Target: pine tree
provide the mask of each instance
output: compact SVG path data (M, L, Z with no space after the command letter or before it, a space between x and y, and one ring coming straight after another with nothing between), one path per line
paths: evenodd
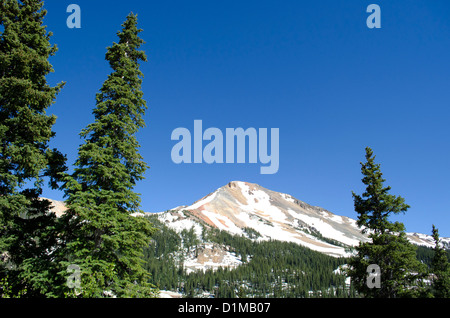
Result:
M58 49L50 44L51 32L47 32L43 22L47 12L42 9L44 2L37 0L5 0L0 3L0 24L2 28L0 35L0 253L6 262L0 262L0 276L7 280L13 294L21 294L26 297L50 295L56 274L51 251L57 247L55 227L56 217L50 210L50 201L38 198L42 193L44 177L49 177L49 183L52 188L58 188L59 173L65 171L65 157L55 149L49 149L49 141L54 135L52 129L57 117L47 115L46 111L54 102L64 83L52 87L47 84L46 76L54 70L48 60Z
M362 233L369 233L370 242L360 243L356 249L357 255L353 257L349 263L350 267L349 274L357 291L367 297L374 297L391 298L421 296L424 289L422 281L425 272L424 265L419 262L416 257L415 247L407 240L404 225L399 222L390 223L389 218L392 214L405 213L409 207L402 197L389 194L391 188L382 186L385 181L380 170L380 165L375 163L375 157L371 148L366 148L366 163L361 163L361 171L364 176L362 181L366 186L366 191L360 196L353 193L355 210L358 214L357 224L362 228ZM381 271L381 284L380 288L369 286L368 282L368 266L372 264L378 265Z
M433 224L432 229L432 235L435 242L434 252L435 252L432 262L431 267L431 271L433 275L432 284L432 292L434 297L441 298L450 298L450 266L448 262L447 253L445 249L440 245L440 239L438 230Z
M143 248L149 245L153 229L150 222L145 218L131 216L132 213L140 212L140 195L133 191L135 184L142 179L147 166L138 152L139 145L135 136L136 132L145 125L143 118L146 109L146 105L141 88L143 74L139 68L139 62L147 60L145 53L139 49L144 42L138 35L143 30L137 29L137 15L129 14L118 35L119 41L107 49L106 58L113 70L96 96L95 121L80 133L86 142L80 146L73 176L67 177L66 188L67 203L69 210L62 222L67 225L64 231L68 250L64 265L77 264L81 270L82 297L104 297L110 295L121 297L145 297L154 296L153 286L148 283L149 275L142 267Z

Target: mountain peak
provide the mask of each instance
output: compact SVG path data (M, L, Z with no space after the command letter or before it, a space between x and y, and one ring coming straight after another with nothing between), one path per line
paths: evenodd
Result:
M240 181L232 181L189 206L182 206L159 215L171 226L178 229L196 227L197 233L201 233L200 223L204 225L220 229L234 234L247 236L250 228L252 233L258 233L258 240L277 240L293 242L334 257L348 256L347 247L358 245L359 242L368 240L367 236L362 234L354 219L334 214L320 207L310 205L288 194L273 191L265 188L255 183ZM411 241L418 245L432 246L432 241L428 235L407 234ZM186 210L190 213L182 213Z
M189 211L191 216L190 223L194 219L206 225L240 235L246 235L246 231L250 228L259 235L259 240L266 240L275 239L297 243L333 256L346 256L345 245L353 245L365 239L356 226L356 222L348 218L337 216L323 209L309 205L287 194L272 191L254 183L239 181L232 181L189 206L185 206L174 209L171 219L175 223L186 219L177 212ZM329 243L338 238L337 244ZM172 219L178 215L180 219Z

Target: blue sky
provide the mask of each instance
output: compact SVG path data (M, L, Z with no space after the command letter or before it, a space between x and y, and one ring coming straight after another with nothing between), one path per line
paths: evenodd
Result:
M49 111L59 117L54 128L56 135L51 144L67 155L69 166L74 163L81 140L77 134L93 120L92 110L95 106L95 95L111 70L104 58L107 46L118 40L116 34L129 11L137 13L149 61L140 67L145 75L143 89L149 108L145 117L147 127L139 132L140 151L150 168L135 190L142 194L142 210L156 212L191 203L233 180L254 182L272 190L288 193L310 204L320 206L334 213L356 218L351 192L363 193L359 161L364 161L364 149L367 145L374 150L392 194L403 196L411 207L406 214L393 219L405 223L407 231L430 234L432 223L438 227L442 236L450 237L450 169L448 164L450 153L450 58L450 1L400 1L396 0L298 1L162 1L46 0L45 7L48 11L45 23L54 34L51 41L59 47L58 54L50 59L56 71L48 77L50 84L66 81L66 85ZM260 175L260 164L173 164L170 151L176 142L171 140L171 132L180 126L192 130L195 119L203 120L203 128L216 127L225 132L225 128L280 128L280 166L277 174ZM81 29L68 29L66 8L73 2L81 7ZM381 29L368 29L366 8L373 2L381 7ZM48 190L43 194L54 199L62 199L62 193Z

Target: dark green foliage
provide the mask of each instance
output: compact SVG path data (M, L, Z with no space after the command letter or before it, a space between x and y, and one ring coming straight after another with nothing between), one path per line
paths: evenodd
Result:
M250 291L249 296L255 297L335 297L335 290L338 286L345 290L345 276L333 273L339 266L345 264L347 260L343 258L336 258L319 253L297 244L279 241L269 241L255 242L243 237L232 235L226 232L214 230L209 237L212 241L232 247L236 254L245 254L250 256L251 260L235 269L224 271L223 275L229 286L233 286L235 293L239 291L240 285L244 282ZM323 289L325 293L317 293ZM221 291L219 286L219 296Z
M396 222L393 223L389 221L389 216L406 212L409 207L405 202L404 198L389 194L390 186L384 187L383 184L386 180L382 178L382 174L380 170L380 165L375 163L375 157L371 148L366 148L366 163L361 163L361 171L364 176L362 180L363 184L366 185L366 191L360 196L352 193L354 201L355 210L358 214L358 218L357 223L359 227L364 227L363 232L370 230L377 234L391 232L403 231L404 227L402 223Z
M123 29L118 33L119 41L107 49L106 57L113 71L108 77L96 97L95 121L80 133L86 142L80 146L73 176L67 176L65 188L69 210L62 219L64 237L66 242L64 266L75 264L81 268L81 277L83 289L82 297L106 297L112 295L119 297L144 297L153 296L154 290L148 282L148 274L142 267L142 248L149 245L153 229L147 219L140 217L132 217L132 213L140 212L140 197L133 189L137 181L141 181L147 167L138 151L139 145L135 136L136 132L144 126L143 116L147 107L141 89L143 75L139 68L139 61L146 61L146 54L138 48L144 43L138 34L143 30L137 29L137 16L131 13L122 25ZM62 271L61 275L68 275Z
M64 83L52 87L47 84L46 76L54 70L48 60L58 49L50 44L51 32L47 32L43 22L46 12L42 7L44 2L36 0L3 0L0 4L0 67L0 254L8 261L0 264L0 279L8 280L8 292L13 295L20 294L25 297L52 296L51 288L55 283L56 271L51 253L57 246L55 227L56 219L54 214L50 212L50 203L46 200L40 200L45 176L49 179L50 187L57 188L60 172L66 171L64 156L55 149L49 149L49 141L54 135L52 129L57 117L47 115L46 111L54 102Z
M400 297L416 297L423 296L425 289L423 282L425 275L425 266L417 260L415 248L407 239L404 230L404 224L397 222L393 223L388 220L391 215L405 212L409 206L405 203L403 198L392 195L388 193L391 188L383 186L384 181L379 164L374 163L375 156L370 148L366 148L366 163L361 163L363 177L362 181L366 187L366 191L360 196L353 193L355 209L358 214L358 225L363 227L363 232L368 232L371 241L362 243L356 248L357 254L349 263L350 267L349 274L355 287L359 293L367 297L395 298ZM373 288L367 284L368 273L367 269L370 264L377 264L381 270L381 288Z
M182 258L178 261L174 255L176 252L180 251L182 244L181 236L163 224L154 216L148 218L157 230L152 236L152 240L150 245L144 249L144 267L150 274L154 283L162 290L176 290L179 286L179 278L182 277Z
M448 258L448 254L440 245L440 240L438 230L433 224L432 229L432 235L434 239L435 243L434 254L431 264L432 280L432 293L434 297L441 298L450 298L450 267Z
M434 249L429 247L419 246L417 246L416 255L417 253L417 259L427 266L429 268L431 268L432 261L434 257L435 253ZM447 257L447 260L450 261L450 250L445 250L445 253Z
M258 231L257 231L252 228L248 227L246 227L242 229L250 239L256 239L262 236L261 235Z
M188 254L189 253L191 249L197 250L196 249L199 243L199 241L195 232L193 228L192 228L189 230L183 229L180 234L183 244L187 249Z
M152 280L163 290L173 290L182 292L185 297L200 297L203 291L217 298L245 297L348 297L355 294L345 284L345 277L333 272L341 265L345 264L348 260L341 258L335 258L311 250L293 243L274 241L255 242L248 238L209 228L204 228L203 233L204 242L211 242L227 248L236 255L245 256L246 262L234 269L226 268L187 273L182 269L183 259L188 247L183 244L182 236L161 223L154 214L147 218L160 230L153 237L153 241L145 253L145 261L147 270L152 274ZM185 231L184 236L191 231Z

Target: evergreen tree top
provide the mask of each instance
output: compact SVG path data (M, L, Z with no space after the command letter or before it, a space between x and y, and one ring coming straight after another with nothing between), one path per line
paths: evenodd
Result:
M364 177L362 181L366 186L365 192L360 196L352 192L355 205L355 210L359 215L357 224L361 227L365 227L381 233L388 231L404 231L404 226L400 223L390 223L388 220L389 215L406 212L409 207L405 202L404 198L389 194L390 186L384 187L385 178L383 179L379 164L375 163L375 156L371 148L367 147L365 157L367 162L361 164L361 171Z
M0 5L1 9L0 20L0 24L4 26L4 31L2 35L2 44L5 49L21 48L28 47L27 53L36 52L46 64L51 65L47 60L48 56L52 56L56 53L57 49L56 45L51 46L49 43L50 37L54 34L46 31L46 26L43 25L43 20L47 13L43 6L43 2L39 0L31 0L19 2L15 0L4 0ZM52 71L51 67L45 71Z
M143 31L137 27L137 15L130 13L127 17L126 21L122 24L122 30L118 32L119 42L107 48L106 59L109 63L113 71L104 83L96 97L96 107L93 112L97 121L89 126L82 132L82 136L87 136L92 133L92 139L97 140L105 135L105 129L111 131L111 125L115 126L113 130L122 139L134 134L140 128L144 127L145 123L142 117L147 109L146 101L143 98L143 93L141 89L143 74L140 70L139 61L147 62L146 53L138 48L145 42L139 37L139 33Z
M133 62L134 67L140 61L146 62L147 58L145 52L138 49L146 42L138 36L144 30L137 28L137 15L130 13L122 25L122 29L117 34L119 41L118 43L114 42L112 46L107 48L106 58L109 62L112 69L116 71L122 67L126 67L128 63ZM143 77L143 73L139 73L139 76Z

